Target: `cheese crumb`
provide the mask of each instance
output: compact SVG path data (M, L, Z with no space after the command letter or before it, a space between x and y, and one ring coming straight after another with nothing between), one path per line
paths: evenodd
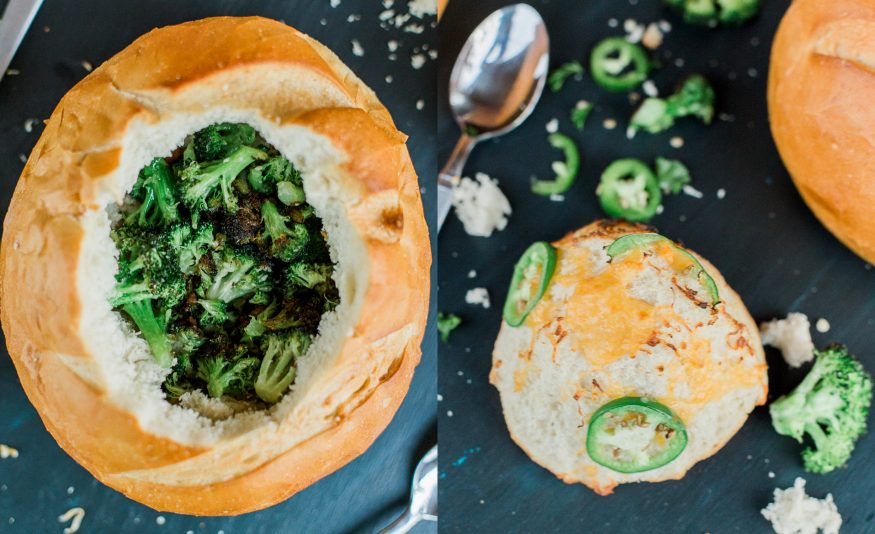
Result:
M842 519L830 493L823 500L808 496L805 492L806 481L800 477L797 477L792 488L774 490L774 501L761 511L762 515L770 521L776 534L816 534L821 531L825 534L839 534Z
M641 38L642 45L649 49L654 50L660 47L663 41L663 34L658 24L656 23L650 23L645 29Z
M703 193L689 184L685 184L682 188L683 193L689 196L699 199L703 198Z
M616 128L617 126L617 121L614 119L610 118L603 120L603 127L608 130L612 130Z
M364 50L360 43L356 38L351 41L353 55L361 58L364 54Z
M398 47L398 41L396 40L391 40L387 42L387 47L389 51L389 52L393 52L397 51Z
M490 300L488 290L482 287L477 287L467 291L465 298L466 303L473 305L482 305L484 309L490 309Z
M20 74L20 70L12 68L10 68L6 70L6 75L11 76L19 75Z
M632 19L625 19L623 27L626 34L625 39L631 43L637 43L641 41L645 31L645 26Z
M39 121L40 120L34 118L30 118L24 121L24 129L26 133L31 133L33 130L34 125L38 123Z
M160 516L157 516L155 521L157 525L164 525L166 521L166 519L162 516L158 515Z
M470 270L467 275L469 279L472 279L476 277L477 275L477 274L476 270Z
M771 346L780 350L784 359L790 367L796 368L813 359L815 348L811 336L809 319L804 313L789 313L785 319L776 319L760 324L760 330L763 344Z
M9 458L18 458L19 454L18 450L14 448L4 444L0 444L0 458L4 459Z
M679 149L680 148L684 146L684 140L683 138L679 136L675 136L670 139L669 143L671 147Z
M85 515L85 510L81 507L76 507L70 509L57 518L59 522L64 523L70 520L70 526L63 529L64 534L73 534L78 531Z
M425 103L423 99L419 99L416 103L416 109L418 110L422 110L424 107Z
M831 327L829 321L824 318L819 318L815 324L815 329L820 333L825 333L829 331Z
M721 188L717 190L716 195L718 199L724 199L726 195L726 190L723 188Z
M649 97L654 97L658 96L658 90L653 81L647 80L642 84L642 88L645 94Z
M426 58L424 54L415 54L411 56L411 67L417 70L421 68L425 64Z
M558 119L554 118L553 119L547 122L545 128L546 126L546 131L549 133L556 133L558 130Z
M81 67L88 72L90 72L94 69L91 63L83 60L81 63Z
M330 7L335 8L339 6L341 2L341 0L330 0Z
M511 215L512 209L506 197L498 187L498 181L493 179L486 174L477 172L475 176L476 181L464 176L458 185L454 188L452 201L456 214L463 224L466 232L471 236L490 237L495 230L502 231L506 226L508 221L507 217Z
M431 15L433 16L437 14L437 0L411 0L408 4L408 9L411 15L418 18L422 18L426 15Z

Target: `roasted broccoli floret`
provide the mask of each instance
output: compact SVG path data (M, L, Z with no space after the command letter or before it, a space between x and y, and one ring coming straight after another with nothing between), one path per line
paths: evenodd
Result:
M251 126L244 124L221 123L209 126L197 132L193 137L191 144L194 154L199 161L210 161L222 158L244 145L252 145L256 139L255 131Z
M207 326L219 326L233 319L234 315L228 304L220 300L201 299L197 303L204 309L199 319L200 324Z
M267 154L260 150L247 146L241 146L221 160L205 164L194 162L182 169L180 175L183 181L184 192L183 199L192 210L206 210L211 208L209 201L219 189L221 194L217 202L231 213L237 209L237 197L231 185L238 175L252 163L266 158Z
M271 239L271 252L273 256L287 262L292 262L304 256L310 240L310 235L305 225L293 223L291 228L287 225L289 217L281 215L274 203L266 200L262 205L262 217L265 227L265 238Z
M656 176L662 191L666 194L677 194L681 192L684 185L691 183L691 176L687 167L680 161L661 157L657 157L655 163Z
M218 398L227 393L232 392L240 394L250 389L259 363L258 358L240 357L228 359L222 356L214 356L201 359L198 363L197 377L207 382L207 392L211 397Z
M438 312L437 325L437 329L439 333L441 341L445 343L449 341L449 337L452 331L456 329L460 325L462 321L460 317L454 314L445 314L442 312Z
M179 268L182 273L191 274L203 255L215 245L215 238L212 224L206 223L193 230L190 226L183 224L177 225L171 229L167 237L168 241L178 257Z
M311 337L306 333L299 331L291 331L284 334L276 334L267 336L264 346L264 355L255 385L256 394L263 400L269 403L275 403L280 399L296 376L296 360L306 352L311 342Z
M323 287L330 281L333 268L332 264L314 264L301 262L289 265L287 272L288 281L292 285L311 289Z
M719 24L737 24L745 21L756 15L759 10L759 0L665 0L666 4L681 12L686 22L693 24L715 27Z
M230 248L226 248L222 253L212 253L212 260L214 267L214 272L201 268L201 279L200 294L204 299L229 303L245 297L251 297L260 291L269 292L271 288L271 282L268 275L269 267L260 265L253 257Z
M792 437L801 442L807 433L815 445L805 449L802 454L805 469L814 473L826 473L845 465L854 449L855 442L866 431L866 421L871 401L873 384L871 377L857 360L841 345L834 345L822 351L815 351L816 356L815 363L807 375L796 389L772 403L770 409L773 426L778 433Z
M706 124L710 124L713 118L715 97L714 92L707 80L702 75L692 75L685 79L677 91L666 99L655 97L645 99L631 118L629 129L629 133L632 137L637 131L642 130L652 133L656 133L666 130L674 125L676 119L687 116L696 116Z
M285 182L298 188L302 187L302 179L300 174L290 161L280 156L270 157L265 163L263 163L252 167L249 171L247 178L249 185L257 192L270 195L277 192L277 184ZM301 195L303 195L303 189L300 189Z
M165 225L177 221L179 217L174 189L174 180L169 167L163 158L154 158L152 162L141 170L137 180L131 191L131 197L139 202L139 205L125 216L126 223L138 225L142 227L152 227Z

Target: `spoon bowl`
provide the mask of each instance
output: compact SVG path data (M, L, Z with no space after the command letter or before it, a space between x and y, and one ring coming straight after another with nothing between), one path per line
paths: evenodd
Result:
M481 22L469 37L456 60L451 74L449 93L450 109L463 132L450 158L439 174L438 226L441 227L450 208L452 189L458 182L469 154L477 142L507 133L524 121L531 113L540 97L546 81L549 64L549 37L543 19L534 8L526 4L515 4L498 9Z

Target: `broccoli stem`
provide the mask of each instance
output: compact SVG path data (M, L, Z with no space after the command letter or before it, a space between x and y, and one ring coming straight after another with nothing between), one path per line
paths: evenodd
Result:
M170 368L174 359L171 353L171 344L167 338L164 321L155 316L151 299L145 299L128 303L123 306L124 311L128 314L137 326L150 348L153 358L161 367Z

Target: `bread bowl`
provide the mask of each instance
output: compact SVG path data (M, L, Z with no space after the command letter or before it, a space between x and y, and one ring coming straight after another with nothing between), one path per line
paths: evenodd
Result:
M235 515L273 505L346 464L366 449L390 421L406 393L419 358L427 311L430 253L417 180L402 134L378 99L333 53L311 38L279 22L256 17L218 17L152 30L88 75L61 100L27 162L6 216L0 258L0 314L9 352L26 393L57 442L100 481L157 510L200 515ZM321 317L313 344L297 362L297 377L279 402L229 402L201 394L186 405L170 401L161 384L170 370L159 365L131 322L109 304L119 266L112 230L140 171L154 158L172 155L198 130L221 122L246 123L299 170L307 200L324 228L340 303Z
M828 2L813 0L795 0L788 9L776 33L772 48L768 85L768 101L771 130L782 159L802 197L817 217L839 240L869 262L875 261L875 235L870 229L875 217L875 111L868 103L875 88L875 6L867 0L839 0Z
M533 276L548 273L538 291L527 291L526 314L516 316L505 307L504 320L494 348L490 381L499 391L505 419L512 439L536 462L567 483L583 483L600 495L609 495L618 484L643 481L654 482L681 478L691 466L717 452L739 429L754 406L765 403L767 390L767 370L758 330L737 294L728 286L715 267L696 254L657 235L645 226L615 221L596 221L540 249L556 251L552 261L531 263L539 268L524 267ZM593 430L603 432L605 420L631 409L636 413L652 413L667 425L645 423L654 431L639 449L654 459L627 455L623 446L610 442L607 450ZM509 302L525 288L512 282ZM651 448L650 440L666 446L662 449ZM610 436L622 436L620 431L610 430Z

